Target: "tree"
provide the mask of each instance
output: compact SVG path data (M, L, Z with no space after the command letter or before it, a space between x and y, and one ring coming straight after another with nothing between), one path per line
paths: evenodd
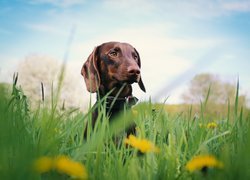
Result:
M19 65L17 69L19 76L18 82L21 86L24 92L30 100L32 106L39 105L42 101L42 90L41 83L43 84L44 92L44 98L45 104L49 105L51 104L52 92L54 92L52 96L55 96L55 92L58 87L58 83L62 65L54 59L50 57L39 55L34 55L34 54L26 57ZM64 78L62 84L61 92L58 101L58 106L62 108L63 104L66 108L80 107L85 110L88 103L89 99L86 92L84 93L82 76L81 78L80 73L80 67L78 73L77 73L67 66L64 72Z
M229 100L231 104L234 103L235 99L236 91L237 86L233 84L228 82L224 82L216 75L206 73L202 74L199 74L194 77L191 81L187 92L182 95L184 102L197 104L204 101L206 98L209 92L209 102L213 104L226 104ZM244 95L239 95L239 101L241 105L246 105L246 96Z

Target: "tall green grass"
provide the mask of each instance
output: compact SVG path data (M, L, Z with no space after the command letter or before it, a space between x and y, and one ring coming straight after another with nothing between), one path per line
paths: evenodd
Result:
M105 116L105 107L99 106L100 111L96 126L94 130L90 130L86 139L83 138L83 132L86 125L86 121L91 121L91 108L88 113L83 113L77 110L61 110L57 108L56 99L60 95L56 94L51 107L41 106L36 109L30 108L28 100L21 88L16 85L17 77L15 75L11 94L6 93L6 91L1 92L0 97L0 179L71 179L67 175L52 171L41 174L34 172L32 165L35 159L43 156L54 157L61 155L66 155L75 161L80 162L85 165L89 175L89 179L130 179L214 179L250 179L250 126L249 122L250 118L248 110L238 107L238 86L233 112L231 111L230 104L224 104L228 107L228 116L224 119L220 119L216 117L209 119L210 115L206 114L206 101L201 103L200 109L201 115L198 119L192 116L192 106L188 112L181 114L174 114L165 111L163 107L156 106L149 101L136 105L132 111L126 109L113 123L109 123L109 118ZM152 153L140 154L137 150L127 146L123 143L125 137L124 128L135 120L137 127L137 137L146 138L160 148L160 153ZM191 173L187 171L185 167L188 161L195 156L202 154L209 154L213 155L224 164L224 169L209 169L205 174L200 171ZM212 129L206 127L207 123L214 121L217 123L217 127ZM56 93L61 93L58 89ZM209 91L207 97L209 99Z

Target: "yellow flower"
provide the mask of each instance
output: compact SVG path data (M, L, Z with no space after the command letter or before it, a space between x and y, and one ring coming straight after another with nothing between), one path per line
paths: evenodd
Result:
M214 156L210 155L200 155L195 157L186 164L186 169L191 172L192 172L196 170L202 170L206 168L223 168L223 166L224 166L222 162L218 161Z
M53 169L53 159L43 156L45 157L41 157L34 162L33 167L36 172L40 173L44 173L49 171Z
M46 157L42 157L36 160L33 165L34 170L39 173L43 173L48 172L52 170L55 170L61 173L63 173L75 178L83 179L87 179L89 177L85 168L81 163L73 161L66 156L59 156L55 158Z
M152 143L149 141L145 139L139 139L132 135L129 135L129 137L125 139L124 143L130 145L135 148L140 150L143 153L150 152L154 152L158 153L160 151L158 147L157 147Z
M71 160L68 157L64 156L60 156L56 158L54 164L55 169L61 173L64 173L69 175L70 176L85 179L87 179L87 175L88 176L85 168L82 164Z
M210 122L212 123L208 123L207 126L208 129L213 129L217 127L217 124L214 122Z

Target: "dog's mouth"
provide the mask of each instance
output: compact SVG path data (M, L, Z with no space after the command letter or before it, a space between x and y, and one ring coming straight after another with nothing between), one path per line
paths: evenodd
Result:
M129 79L125 82L129 84L137 83L139 81L135 78L131 79Z
M115 79L118 83L123 84L125 83L128 84L138 83L139 82L139 78L141 77L135 76L130 76L123 79L120 79L116 77L113 77L113 79Z
M139 82L139 78L141 77L138 76L130 76L126 78L127 79L123 81L128 84L138 83Z

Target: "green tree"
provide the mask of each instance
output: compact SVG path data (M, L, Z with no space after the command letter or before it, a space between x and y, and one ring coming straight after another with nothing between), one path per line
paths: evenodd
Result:
M189 85L188 91L184 93L182 97L185 103L189 103L198 104L201 102L204 102L209 92L209 97L208 102L211 104L223 104L228 103L229 100L232 105L235 101L236 89L237 88L236 84L231 83L222 81L218 75L211 74L207 73L202 73L204 74L199 74L195 76L194 77L191 81ZM244 107L246 104L246 95L239 95L239 104L243 105Z

